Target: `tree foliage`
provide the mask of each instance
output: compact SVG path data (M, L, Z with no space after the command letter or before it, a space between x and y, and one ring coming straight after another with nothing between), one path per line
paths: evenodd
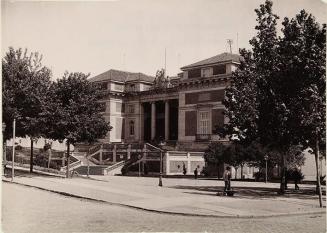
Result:
M62 141L66 140L67 148L67 179L69 176L70 152L70 145L73 145L78 142L83 142L92 143L105 136L112 127L105 120L102 114L103 107L99 102L104 95L104 93L100 91L99 86L87 80L88 75L81 73L70 73L66 72L62 79L57 80L51 87L51 103L48 107L48 122L51 127L48 134L49 138L62 142Z
M47 131L45 108L44 108L48 101L48 94L50 85L51 71L41 63L43 57L37 53L31 53L28 55L26 49L23 54L22 49L15 50L10 47L2 61L2 72L3 82L2 93L3 121L6 125L6 129L4 135L4 139L6 140L12 137L12 121L16 118L16 135L22 137L30 136L31 142L30 172L33 172L33 140L46 135Z
M206 162L211 163L218 164L223 163L227 161L227 158L224 156L226 155L225 151L227 147L223 143L217 142L214 142L210 143L204 154L204 158Z
M285 18L283 22L282 37L277 37L277 24L278 16L272 13L272 1L266 0L265 4L260 5L255 11L257 15L257 34L250 42L253 51L240 50L241 54L244 58L238 70L233 73L232 84L226 91L225 103L227 116L230 120L229 125L224 128L231 139L248 146L255 140L280 157L279 161L282 167L283 175L285 171L293 147L299 145L303 146L302 150L308 147L313 147L319 137L319 145L325 145L325 58L326 54L325 39L326 25L320 26L315 20L313 16L308 14L303 10L291 20ZM282 176L281 184L284 180L284 175Z
M41 63L42 57L37 53L28 54L26 49L23 53L22 49L15 50L9 47L9 51L2 60L2 79L3 77L2 95L3 121L5 122L6 126L4 137L8 139L12 137L12 122L14 118L17 119L16 126L17 126L16 135L23 137L28 136L32 138L38 138L46 133L46 129L44 113L44 107L47 103L48 99L47 100L50 85L51 71Z
M57 80L53 85L51 89L52 90L51 99L52 97L51 105L48 106L48 121L52 126L52 127L49 133L49 137L55 140L63 141L64 139L69 144L74 144L78 142L86 142L90 143L94 142L98 139L104 137L111 128L109 124L105 120L101 112L103 108L99 101L103 96L97 85L88 81L87 79L88 75L81 73L65 73L62 79ZM56 125L52 123L56 121Z

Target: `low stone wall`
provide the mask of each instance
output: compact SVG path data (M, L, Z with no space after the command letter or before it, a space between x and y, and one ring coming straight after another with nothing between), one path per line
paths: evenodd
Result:
M191 152L171 151L167 151L164 157L164 170L166 175L183 175L184 166L186 170L186 175L193 175L196 168L198 169L198 174L200 174L203 169L205 165L204 157L203 156L204 152Z

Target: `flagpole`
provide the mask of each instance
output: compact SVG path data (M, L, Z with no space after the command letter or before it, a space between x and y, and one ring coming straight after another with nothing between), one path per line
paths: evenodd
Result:
M164 72L165 70L164 77L166 77L166 47L165 49L165 68Z

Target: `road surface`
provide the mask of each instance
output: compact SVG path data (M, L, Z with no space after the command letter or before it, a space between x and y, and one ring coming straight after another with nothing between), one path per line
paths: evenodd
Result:
M325 214L320 214L300 216L276 217L256 219L223 218L201 217L195 217L154 213L101 203L93 201L88 201L65 196L15 184L6 183L2 182L2 232L19 232L97 232L162 232L164 231L187 232L288 232L307 233L326 232Z

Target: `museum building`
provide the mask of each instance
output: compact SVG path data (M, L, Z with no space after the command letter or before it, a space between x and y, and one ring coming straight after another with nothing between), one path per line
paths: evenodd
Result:
M182 172L182 167L187 165L187 173L191 175L196 167L201 171L204 165L203 152L211 141L227 141L227 138L221 138L213 132L215 128L223 125L226 121L223 112L224 108L223 101L226 87L230 82L231 75L240 63L241 55L228 53L223 53L182 67L177 77L170 78L165 76L164 70L158 72L155 77L139 73L120 71L112 69L89 79L89 81L97 83L106 94L106 98L101 101L105 118L113 128L101 142L106 143L125 143L164 142L167 152L165 158L165 174L178 174ZM248 168L246 174L252 172Z
M215 126L223 125L225 121L223 113L224 107L222 103L224 96L225 89L230 81L231 73L236 69L240 62L241 57L237 54L223 53L216 56L182 67L182 71L177 77L171 78L162 76L157 78L140 73L133 73L115 70L110 70L88 80L98 83L107 94L105 99L102 100L104 117L110 123L113 128L108 134L106 138L101 141L106 142L148 142L156 140L163 140L167 142L176 142L176 146L190 146L194 149L198 149L203 143L221 139L213 133Z

